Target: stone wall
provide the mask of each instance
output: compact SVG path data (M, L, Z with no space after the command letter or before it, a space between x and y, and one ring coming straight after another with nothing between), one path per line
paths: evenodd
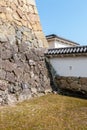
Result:
M50 81L48 71L46 67L44 53L45 49L38 48L38 49L33 48L31 49L29 48L29 44L27 43L23 44L19 44L19 42L15 42L15 44L11 44L6 41L7 42L1 43L0 41L0 104L8 104L13 103L18 101L22 101L29 98L45 94L46 93L51 91Z
M87 99L87 78L77 77L66 77L56 76L55 79L55 83L57 84L58 90L59 88L61 92L65 94L66 93L69 95L76 95L82 97L86 97Z
M0 42L9 42L11 44L15 44L16 41L21 44L21 43L25 44L25 43L29 44L29 47L35 47L33 48L42 47L48 47L48 44L44 35L42 31L42 28L40 22L39 16L37 10L36 5L34 0L0 0Z

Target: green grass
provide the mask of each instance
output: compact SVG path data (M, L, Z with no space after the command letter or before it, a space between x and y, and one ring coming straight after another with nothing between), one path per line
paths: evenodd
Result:
M65 96L57 95L50 94L50 95L43 96L38 98L32 99L28 101L25 101L21 103L19 103L13 106L8 106L0 107L0 130L87 130L87 100L75 98Z

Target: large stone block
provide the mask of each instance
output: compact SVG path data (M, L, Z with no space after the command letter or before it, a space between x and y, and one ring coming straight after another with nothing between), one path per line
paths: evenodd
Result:
M0 90L5 91L7 89L7 85L6 82L0 80Z
M7 72L6 76L6 80L11 83L15 83L15 78L14 73Z
M0 42L7 42L8 40L5 34L1 33L0 34Z
M2 66L1 67L6 71L12 72L14 69L14 64L8 60L3 61L5 60L2 61Z
M0 69L0 79L5 80L6 73L7 72L2 69Z
M11 45L12 44L16 44L13 42L20 39L21 43L24 43L29 42L29 44L31 40L32 42L32 39L30 39L30 41L29 40L30 36L29 38L30 33L33 37L34 34L34 39L33 39L32 46L30 43L30 48L33 47L37 47L35 48L42 47L48 47L48 44L46 39L42 31L42 28L40 23L40 19L38 15L38 12L36 6L35 0L16 0L12 1L8 0L7 2L7 0L3 2L3 0L0 0L0 22L2 21L3 24L1 24L0 29L0 40L1 42L5 42L9 41ZM31 32L29 33L28 34L26 30L24 30L21 34L20 30L23 26L28 29L31 29ZM12 30L9 28L11 27L15 28ZM4 27L4 32L3 30ZM27 34L26 36L24 35ZM35 35L38 34L40 35ZM5 23L5 27L4 25ZM37 42L36 41L37 38ZM35 39L35 43L34 41ZM38 44L36 43L38 42Z

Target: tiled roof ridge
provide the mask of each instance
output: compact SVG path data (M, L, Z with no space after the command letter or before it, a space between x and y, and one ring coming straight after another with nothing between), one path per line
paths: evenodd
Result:
M68 54L81 53L87 53L87 46L86 45L84 46L80 46L72 47L58 48L48 49L48 51L44 54L48 55L52 55L61 54Z

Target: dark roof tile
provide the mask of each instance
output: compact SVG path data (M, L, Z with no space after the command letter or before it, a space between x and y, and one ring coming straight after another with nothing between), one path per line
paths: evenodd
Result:
M48 51L44 54L47 55L52 55L65 54L69 54L82 53L87 53L87 46L78 46L74 47L70 47L64 48L60 48L48 49Z

